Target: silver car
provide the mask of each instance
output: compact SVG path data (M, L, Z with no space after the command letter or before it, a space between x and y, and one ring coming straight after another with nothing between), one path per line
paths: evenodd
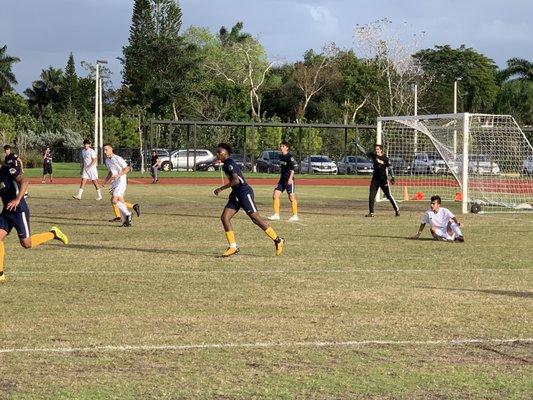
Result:
M209 150L203 149L179 149L170 153L170 156L163 156L159 157L160 169L164 171L177 170L192 170L197 163L211 161L214 157L213 153Z
M338 172L337 165L328 157L324 155L312 155L307 157L302 161L300 169L300 173L305 174L305 173L320 174L332 174L336 175Z
M355 156L344 156L337 164L339 174L373 174L373 162L366 157L362 156Z

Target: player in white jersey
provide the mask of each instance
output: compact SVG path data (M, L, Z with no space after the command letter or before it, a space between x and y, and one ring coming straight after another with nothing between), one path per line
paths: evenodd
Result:
M113 152L113 147L109 144L105 144L103 148L104 154L106 158L105 163L109 171L109 172L104 181L104 185L111 181L111 196L112 194L111 202L118 207L124 219L123 227L127 227L131 226L132 215L124 202L124 196L127 185L127 179L126 175L131 169L127 164L124 159Z
M411 239L418 239L420 236L426 224L430 224L430 230L432 235L436 240L453 241L464 242L464 237L461 229L463 226L449 209L441 207L441 200L440 196L436 195L431 197L431 202L430 209L423 214L418 231Z
M97 196L96 200L101 200L102 196L100 187L98 179L97 162L97 154L95 150L91 148L91 140L85 139L83 143L84 147L82 151L82 160L81 181L79 189L77 194L72 197L76 199L81 200L85 185L88 180L91 180L97 192Z

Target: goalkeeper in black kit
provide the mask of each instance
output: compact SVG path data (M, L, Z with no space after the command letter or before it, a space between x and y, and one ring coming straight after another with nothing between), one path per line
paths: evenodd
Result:
M396 216L400 216L399 207L396 201L390 192L389 179L391 184L395 184L395 179L392 166L388 157L384 154L382 145L376 143L373 150L367 154L373 161L373 174L370 186L369 195L369 212L365 217L374 217L374 212L375 200L378 190L381 189L392 205Z

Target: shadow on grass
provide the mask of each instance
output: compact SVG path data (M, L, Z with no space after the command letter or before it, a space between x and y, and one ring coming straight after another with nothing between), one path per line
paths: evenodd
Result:
M429 237L421 238L414 240L409 237L403 236L380 235L359 234L354 234L350 233L349 236L371 238L381 238L386 239L384 238L391 239L399 239L413 241L430 241L435 242L437 241L433 238Z
M422 286L417 288L426 289L442 290L451 291L455 291L474 292L512 297L525 298L533 298L533 292L521 291L504 290L492 289L473 289L457 288L435 287L426 287Z

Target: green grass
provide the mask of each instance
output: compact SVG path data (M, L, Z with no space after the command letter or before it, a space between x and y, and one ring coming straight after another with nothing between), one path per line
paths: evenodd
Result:
M301 223L276 222L272 226L288 240L285 253L276 259L272 242L240 212L233 222L241 253L227 260L217 257L227 248L219 217L226 199L213 197L210 186L174 186L130 185L127 195L129 201L142 203L142 215L129 230L107 222L112 215L109 203L94 202L92 188L88 188L81 203L70 199L77 185L37 185L30 187L31 226L34 234L57 224L71 237L68 247L55 242L30 250L21 249L14 233L6 241L6 284L0 286L2 305L0 353L0 398L27 399L85 399L192 398L227 399L464 398L531 398L533 343L427 344L428 340L531 338L533 215L457 215L465 224L465 244L405 239L416 232L425 203L402 204L402 217L394 218L389 204L379 204L376 218L365 218L367 188L299 186ZM7 349L90 348L100 346L169 346L272 343L279 345L191 348L75 351L58 353L47 351L14 352ZM312 342L335 342L369 340L412 341L408 344L333 346L315 346ZM270 214L271 186L256 186L256 199L264 217ZM283 197L282 217L289 218L289 205Z

